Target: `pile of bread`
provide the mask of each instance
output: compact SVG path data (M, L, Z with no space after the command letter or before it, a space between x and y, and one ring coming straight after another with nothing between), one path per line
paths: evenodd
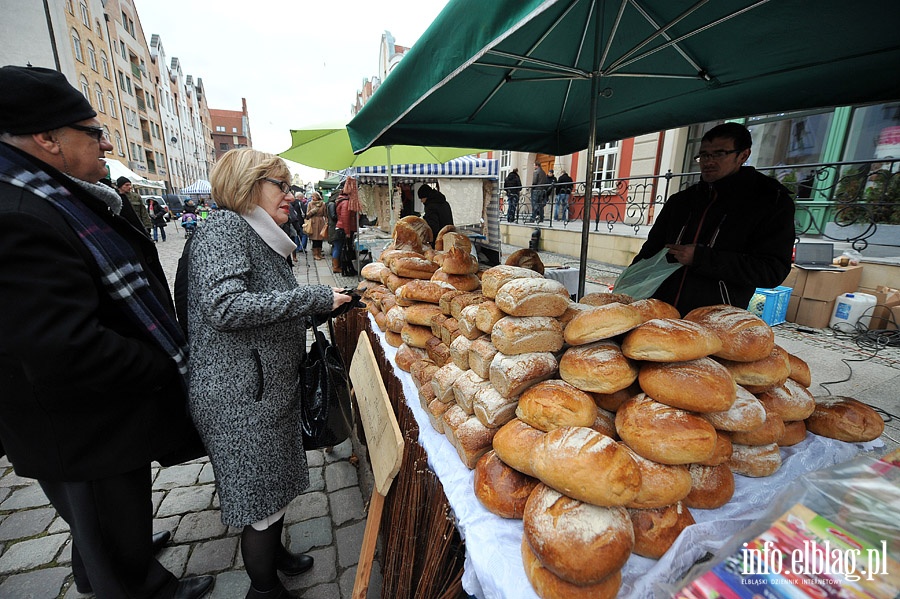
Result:
M389 344L397 348L396 365L411 375L433 427L448 438L467 467L475 470L474 493L487 509L504 518L523 518L522 559L530 582L540 597L615 597L621 581L621 569L632 552L650 558L662 557L683 529L694 522L689 509L712 509L724 505L734 494L734 473L751 477L771 476L782 465L779 447L800 443L809 431L847 441L872 440L881 434L884 422L870 407L849 398L816 399L809 393L810 373L806 362L777 346L770 326L748 311L725 305L700 308L682 317L673 306L653 299L635 301L617 294L591 294L575 304L562 284L542 276L543 267L533 251L517 255L533 268L505 264L481 271L471 254L468 237L443 230L432 248L415 220L398 223L392 248L382 253L381 261L363 268L368 307Z

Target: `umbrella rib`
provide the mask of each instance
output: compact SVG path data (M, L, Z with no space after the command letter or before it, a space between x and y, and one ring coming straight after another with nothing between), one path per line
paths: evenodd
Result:
M496 50L490 50L486 53L515 60L531 62L538 67L545 67L544 69L523 65L515 65L514 70L531 70L540 72L557 73L561 72L571 74L581 78L589 78L590 74L584 70L534 58ZM478 62L477 64L494 67L509 68L511 65L501 65L489 63Z
M696 73L702 70L699 64L690 57L687 52L677 45L673 47L695 70ZM659 28L659 23L641 6L636 2L631 3L639 13L654 27ZM668 41L672 39L666 32L661 35Z
M612 27L604 48L602 56L597 65L594 65L595 70L600 71L608 56L612 43L615 38L624 13L625 8L630 0L622 0L614 23ZM592 11L596 9L596 2L592 4ZM586 26L590 22L589 15L585 22ZM601 32L597 32L598 37Z

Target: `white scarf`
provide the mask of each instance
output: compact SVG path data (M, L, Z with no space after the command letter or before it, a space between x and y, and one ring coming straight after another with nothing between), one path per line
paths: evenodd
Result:
M292 239L277 225L272 217L260 206L257 204L249 214L241 214L242 218L247 222L267 245L284 258L290 256L292 252L296 250L296 245Z

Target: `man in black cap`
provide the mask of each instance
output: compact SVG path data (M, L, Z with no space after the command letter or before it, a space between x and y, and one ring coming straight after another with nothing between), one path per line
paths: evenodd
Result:
M194 430L187 411L185 393L186 343L175 319L170 293L154 246L131 207L113 189L97 183L107 172L103 155L113 149L89 102L59 72L42 68L7 66L0 68L0 381L0 441L18 475L37 479L47 497L69 525L73 539L72 564L78 591L93 591L98 599L137 598L195 599L205 595L214 582L210 576L179 580L154 558L152 540L151 461L167 465L198 455Z
M116 181L116 187L122 200L130 203L134 211L138 216L142 224L149 234L152 226L150 216L146 206L138 193L133 190L133 183L126 176L120 176Z

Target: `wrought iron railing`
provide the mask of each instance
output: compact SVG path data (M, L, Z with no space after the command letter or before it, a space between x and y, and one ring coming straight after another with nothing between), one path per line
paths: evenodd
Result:
M795 196L795 223L797 236L816 236L833 241L850 243L857 251L865 249L886 225L900 225L900 159L877 160L759 167L760 171L781 181ZM638 234L642 228L652 226L654 217L672 194L686 188L699 180L699 173L670 173L664 175L622 178L596 182L588 215L598 232L603 225L610 233L616 225L630 227ZM519 188L515 203L510 189L501 190L501 221L523 224L539 224L546 227L580 229L584 213L585 182L573 182L571 194L563 201L550 186ZM878 244L900 247L900 234L878 236Z

